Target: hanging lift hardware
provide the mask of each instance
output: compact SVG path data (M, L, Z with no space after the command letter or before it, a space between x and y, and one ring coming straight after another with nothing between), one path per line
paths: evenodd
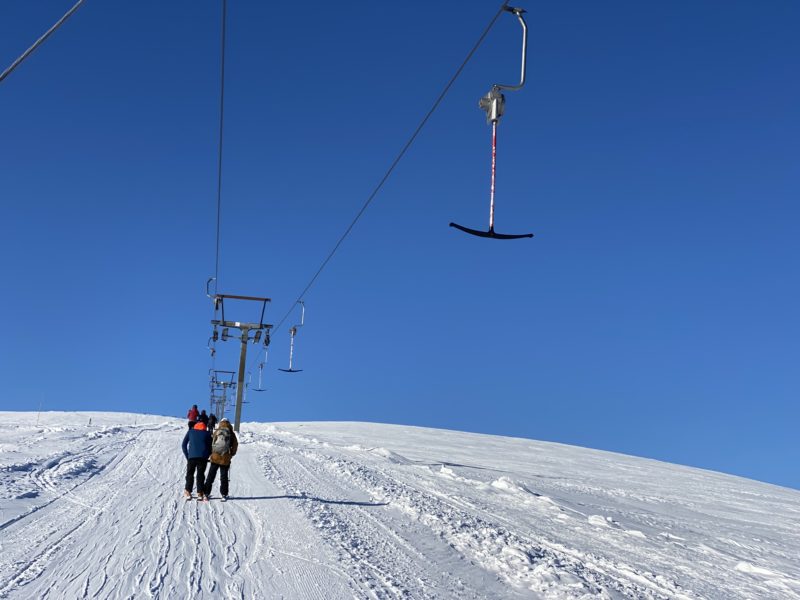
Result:
M263 373L264 367L268 357L266 350L264 360L260 362L258 367L259 371L258 378L258 387L252 389L257 392L262 392L267 390L263 386Z
M300 372L303 370L301 369L295 369L292 367L294 344L294 340L297 333L297 326L294 326L289 329L290 335L290 342L289 365L288 369L279 368L280 371L291 373Z
M502 234L494 231L495 193L497 145L497 132L499 121L504 113L505 103L505 98L501 90L517 91L523 87L525 82L526 70L527 41L528 33L527 25L522 15L526 10L505 6L504 10L515 15L522 27L523 34L520 82L516 85L494 84L488 93L479 100L479 107L486 112L487 121L492 127L491 177L490 194L489 230L485 231L473 229L451 222L450 226L475 236L498 239L508 239L531 238L534 234Z
M301 306L301 322L291 327L289 331L290 335L290 342L289 365L289 369L279 369L280 371L292 373L302 371L302 369L294 369L293 366L294 341L299 328L304 325L305 306L303 301L297 301Z

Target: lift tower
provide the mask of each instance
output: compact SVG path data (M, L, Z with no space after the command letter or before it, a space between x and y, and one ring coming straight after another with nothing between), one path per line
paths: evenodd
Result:
M223 294L209 294L208 287L213 278L207 282L207 295L214 301L215 318L219 312L221 318L210 320L213 327L212 339L215 343L219 339L226 341L231 338L230 329L239 329L241 342L238 375L238 382L236 386L236 405L234 429L238 433L240 428L245 378L247 343L257 344L263 341L265 348L270 344L270 332L273 325L264 323L264 315L269 298ZM225 299L234 300L261 302L260 318L258 322L226 321L224 303Z
M234 379L236 375L236 371L230 371L210 369L210 380L209 384L211 396L210 402L211 406L211 411L216 417L218 422L224 415L226 409L228 394L229 390L235 389L236 385Z

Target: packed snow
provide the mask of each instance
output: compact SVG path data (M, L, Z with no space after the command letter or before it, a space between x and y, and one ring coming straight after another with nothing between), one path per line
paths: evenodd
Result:
M231 499L220 502L217 484L208 504L182 498L186 464L181 448L187 422L169 417L115 413L1 412L0 417L0 598L310 598L327 600L345 598L513 598L800 599L800 492L741 478L624 455L530 440L413 427L363 423L243 423L231 469Z

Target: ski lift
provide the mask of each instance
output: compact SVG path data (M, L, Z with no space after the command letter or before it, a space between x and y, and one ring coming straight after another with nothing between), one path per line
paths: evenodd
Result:
M492 142L489 229L485 231L473 229L451 222L450 226L475 236L498 239L508 239L531 238L534 234L505 234L494 232L494 225L496 162L497 130L499 121L504 112L505 97L500 90L515 91L521 89L525 83L527 44L527 26L522 15L526 10L504 6L504 10L513 14L518 18L523 30L521 68L520 81L518 85L510 85L494 84L488 93L479 100L479 107L487 113L487 122L492 125Z
M252 374L248 370L246 380L244 384L244 389L243 393L242 404L246 404L250 402L247 399L247 393L250 388L251 383L252 379Z
M236 373L235 371L221 370L213 368L209 370L210 387L221 389L226 388L235 388L236 384L234 380Z
M302 369L293 369L293 356L294 340L299 327L302 327L304 323L304 317L305 307L303 301L297 301L301 306L301 322L291 327L289 331L290 333L290 344L289 365L289 369L279 369L280 371L293 373L302 371Z
M263 372L266 360L267 360L266 354L264 361L260 362L258 367L259 371L258 376L258 387L252 389L256 392L262 392L267 390L263 386Z
M303 371L300 369L293 369L292 365L293 357L294 338L295 338L297 331L297 326L293 326L290 330L290 347L289 364L289 368L285 369L279 368L280 371L282 371L291 373Z

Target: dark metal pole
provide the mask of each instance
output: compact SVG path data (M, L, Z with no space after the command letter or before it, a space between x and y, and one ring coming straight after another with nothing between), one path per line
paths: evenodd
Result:
M237 434L240 430L241 414L243 401L244 381L245 375L248 335L249 329L246 327L242 327L240 359L238 375L237 396L234 429Z

